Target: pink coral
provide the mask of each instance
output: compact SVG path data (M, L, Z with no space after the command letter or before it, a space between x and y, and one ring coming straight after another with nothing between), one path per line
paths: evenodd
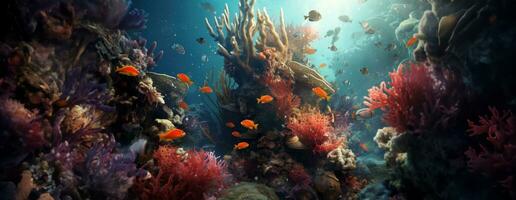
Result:
M323 114L319 110L315 109L303 109L293 117L291 117L287 124L287 128L291 130L293 135L297 136L304 145L314 150L314 152L318 152L318 153L330 151L340 146L344 142L344 138L339 138L331 125L331 117Z
M438 127L445 127L450 119L456 113L457 102L453 90L456 89L456 79L450 71L443 70L436 72L432 67L419 63L411 64L408 68L404 65L400 65L397 70L390 73L391 82L388 83L382 82L379 87L373 87L368 90L369 96L365 97L364 103L371 110L380 109L384 111L383 119L388 125L396 128L398 132L410 131L417 132L422 130L431 129Z
M184 152L180 149L170 146L160 146L154 153L154 158L157 162L159 169L158 175L145 182L141 182L137 183L137 190L141 192L141 199L202 199L206 196L209 196L217 193L226 186L226 179L228 176L226 164L222 161L218 161L216 157L212 152L198 151L191 150Z
M0 101L0 111L2 114L0 117L0 127L5 127L9 130L16 134L23 139L25 145L31 149L34 148L38 148L43 146L46 144L45 133L45 128L48 123L44 123L39 115L37 110L29 111L24 105L19 102L15 100L3 97Z
M479 172L499 180L500 184L509 191L516 191L513 176L516 172L516 119L510 111L505 111L501 113L495 108L490 107L491 116L481 116L477 123L468 120L470 136L477 136L485 134L489 145L480 145L480 149L478 151L471 147L464 153L468 158L468 166L471 170ZM513 197L516 195L513 193Z

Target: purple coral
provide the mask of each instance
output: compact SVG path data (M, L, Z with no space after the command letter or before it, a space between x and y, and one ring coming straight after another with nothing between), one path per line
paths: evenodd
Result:
M135 178L139 171L134 163L135 155L131 153L114 153L113 150L116 145L113 137L103 143L96 144L90 149L86 153L83 164L77 170L85 187L91 192L92 196L99 198L118 199L123 199L127 193L128 189L132 186L134 178Z
M37 110L29 111L24 105L17 101L3 96L0 100L0 113L3 113L0 116L0 127L3 127L4 130L8 130L22 138L24 145L30 149L42 147L46 144L45 134L44 132L46 123L44 123L39 115Z

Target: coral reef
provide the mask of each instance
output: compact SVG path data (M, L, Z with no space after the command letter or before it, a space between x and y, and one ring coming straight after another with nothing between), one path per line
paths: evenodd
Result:
M246 199L267 200L278 200L279 198L272 189L264 185L260 184L245 182L241 182L232 187L225 191L223 195L218 199L225 200L241 200Z
M384 158L387 164L391 166L394 165L405 162L406 157L406 153L401 152L396 148L395 144L400 144L396 142L396 140L398 135L401 135L392 127L385 127L383 128L378 130L374 138L373 137L374 140L377 144L379 148L385 151Z
M480 150L471 147L464 153L468 158L467 166L472 170L481 173L494 179L514 197L516 194L514 193L516 185L513 178L515 173L514 171L516 162L515 148L516 138L516 119L510 111L499 111L494 107L489 108L492 116L481 116L478 122L468 121L470 129L468 129L470 136L474 137L486 134L485 140L489 143L480 146Z
M145 180L140 180L136 185L135 189L139 194L142 199L183 199L187 198L196 199L201 199L215 195L219 193L221 189L225 188L228 176L227 167L223 161L218 161L214 154L210 152L198 151L190 150L186 151L181 148L166 146L161 146L155 151L153 156L157 163L158 171L152 178Z
M408 66L402 65L398 66L398 69L390 73L391 82L388 83L389 88L385 82L382 82L379 87L374 87L368 90L369 96L365 98L364 104L372 111L379 108L385 111L383 118L388 125L393 127L399 132L409 131L414 134L423 130L446 128L455 114L459 105L460 99L457 95L460 84L458 84L454 74L446 70L422 64L411 64Z

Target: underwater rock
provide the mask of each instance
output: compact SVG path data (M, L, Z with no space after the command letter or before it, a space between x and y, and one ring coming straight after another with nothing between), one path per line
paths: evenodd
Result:
M308 87L309 88L320 87L324 89L326 91L332 94L336 92L335 91L330 83L325 80L318 72L311 68L300 63L293 61L289 61L288 63L287 61L287 66L293 71L296 84L301 84Z
M395 35L397 40L400 41L404 40L404 38L410 37L410 34L414 32L419 22L419 20L415 18L414 13L411 13L408 18L402 21L395 30Z
M391 199L391 191L382 183L377 183L373 184L370 184L360 191L359 198L359 199L364 200L387 200Z
M265 185L261 184L246 182L241 182L230 188L225 190L219 200L251 200L249 199L256 200L279 200L279 197L275 194L274 190L270 188Z
M289 137L286 141L287 148L288 147L292 149L296 149L300 150L302 149L306 149L306 146L301 143L301 141L300 141L298 136L291 136L293 137Z
M439 45L442 46L447 45L448 40L451 36L456 24L457 24L459 18L464 14L465 10L462 10L458 12L450 15L444 16L439 20L439 24L437 32L438 32L438 37Z
M321 195L323 200L338 200L342 192L341 189L341 184L339 180L333 172L327 171L321 171L315 176L314 181L314 186L317 192Z
M356 168L356 158L353 152L349 149L344 147L344 145L341 145L341 146L331 151L327 154L327 159L332 163L338 166L340 170L344 172L352 170Z
M15 199L28 199L29 196L31 192L35 187L34 183L33 182L32 173L28 170L24 170L21 175L21 179L17 186L16 197Z
M404 134L399 133L392 127L385 127L378 130L373 140L378 144L379 149L385 150L384 158L388 166L392 166L403 163L406 159L406 153L403 153L400 148L407 144L403 144L402 140L397 137ZM405 138L404 136L400 138ZM396 145L393 144L396 143Z
M175 102L179 99L186 95L187 89L185 84L182 84L180 80L179 80L175 77L164 74L157 73L153 72L147 72L146 75L150 77L152 80L154 85L157 89L157 90L163 94L164 94L165 102Z

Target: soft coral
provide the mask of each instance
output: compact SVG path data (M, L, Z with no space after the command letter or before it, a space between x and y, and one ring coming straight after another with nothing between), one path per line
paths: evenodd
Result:
M330 116L325 115L316 109L306 108L308 109L303 109L298 113L291 117L287 124L287 128L291 130L293 135L297 136L304 145L312 149L316 152L327 152L332 150L338 147L344 142L344 138L338 137L335 130L331 125L331 120Z
M385 111L383 118L386 123L395 128L398 132L410 131L414 132L441 127L446 127L450 119L456 112L458 102L457 96L453 95L458 87L457 80L451 71L442 69L436 71L437 67L427 66L420 63L411 64L408 68L404 65L400 65L397 70L390 73L391 82L388 83L382 82L379 87L374 87L368 90L369 96L365 97L364 103L371 110L380 109Z
M505 111L501 113L495 108L489 108L492 116L481 116L478 123L476 123L468 120L470 136L475 136L483 134L487 134L486 139L489 144L485 145L480 145L480 150L478 151L471 147L464 153L468 158L468 167L474 171L480 172L496 179L501 183L503 187L510 191L516 191L515 185L513 177L516 172L516 119L510 111ZM516 194L512 192L511 195L516 198Z
M185 152L178 148L170 146L160 146L154 153L154 158L157 162L159 170L156 176L146 181L139 181L136 186L136 190L141 192L141 199L202 199L207 196L213 195L226 186L226 179L228 176L226 164L222 161L218 161L215 155L211 152L189 150Z

